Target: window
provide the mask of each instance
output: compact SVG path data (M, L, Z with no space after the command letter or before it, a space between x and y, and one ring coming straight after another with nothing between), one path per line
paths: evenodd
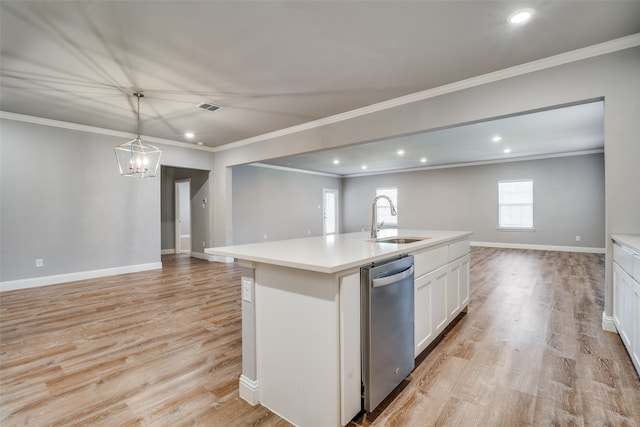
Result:
M377 218L378 222L384 221L384 225L398 225L397 215L392 217L389 202L383 198L377 201ZM384 195L390 198L395 206L396 210L398 209L397 196L397 188L377 188L376 191L376 196Z
M533 180L520 180L518 181L501 181L498 183L499 197L499 228L524 229L533 229Z

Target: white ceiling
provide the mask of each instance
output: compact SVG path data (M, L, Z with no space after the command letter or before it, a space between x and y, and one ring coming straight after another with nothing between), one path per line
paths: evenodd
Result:
M520 1L186 1L55 1L1 0L0 5L0 107L3 111L128 132L136 132L134 91L144 92L141 108L144 135L193 143L201 141L210 147L217 147L409 94L640 32L640 1ZM532 22L516 27L507 24L507 16L520 7L535 7L536 13ZM208 112L195 107L204 100L224 107L216 112ZM187 130L197 134L191 141L183 136ZM433 161L449 149L440 154L426 154Z

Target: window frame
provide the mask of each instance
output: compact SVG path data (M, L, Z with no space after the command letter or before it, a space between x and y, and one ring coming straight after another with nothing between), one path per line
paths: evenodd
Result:
M498 181L498 201L497 205L498 213L498 224L497 231L535 231L535 224L534 211L535 199L534 180L530 178L531 179L502 180ZM518 183L521 182L526 182L531 183L531 203L501 203L502 188L502 184L511 183ZM531 206L531 225L521 226L510 225L506 226L501 225L501 208L504 206Z

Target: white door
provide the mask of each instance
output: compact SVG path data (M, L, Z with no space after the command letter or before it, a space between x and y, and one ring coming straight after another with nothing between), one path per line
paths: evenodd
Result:
M185 180L177 180L175 183L175 235L175 252L190 254L191 250L191 217L190 206L191 202L190 197L190 179Z
M328 235L337 234L339 229L338 214L338 189L323 189L323 234Z

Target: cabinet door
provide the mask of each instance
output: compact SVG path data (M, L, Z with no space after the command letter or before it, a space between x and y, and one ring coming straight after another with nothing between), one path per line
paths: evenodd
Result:
M631 352L632 360L638 373L640 374L640 283L636 281L632 281L633 291L633 307L632 324L631 328L633 328L632 334L633 338L632 339L633 343Z
M631 340L633 336L634 323L633 322L633 283L631 277L624 272L621 272L620 277L622 285L622 311L621 316L622 328L619 332L623 341L629 350L631 350Z
M450 265L447 277L447 315L450 320L456 316L460 309L460 292L459 288L460 282L460 277L461 263L457 261Z
M624 273L621 268L618 264L614 262L613 265L613 316L615 324L619 334L621 334L622 326L622 312L624 304L623 303L623 291L624 285L622 279Z
M434 336L438 335L446 328L448 319L447 314L447 279L449 268L446 266L432 273L434 276L432 284L431 297L431 314L432 324L434 328Z
M447 279L447 301L448 319L451 320L456 317L469 302L469 265L470 257L467 255L450 264Z
M432 273L421 276L415 280L414 295L414 315L415 319L414 324L414 329L415 357L417 357L428 345L434 338L433 331L433 327L431 315L431 309L432 299L431 294L435 275Z
M470 300L470 282L469 278L470 260L470 256L468 255L462 259L461 264L459 276L459 289L460 309L462 309L468 305Z

